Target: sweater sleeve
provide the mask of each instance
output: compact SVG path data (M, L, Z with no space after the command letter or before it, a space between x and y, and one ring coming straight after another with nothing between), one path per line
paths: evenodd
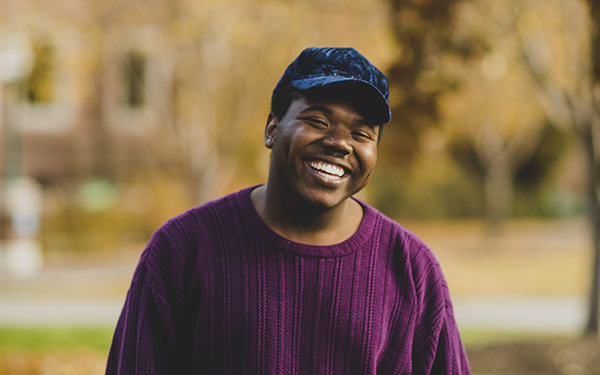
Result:
M444 322L441 328L434 360L431 371L432 375L438 375L454 374L467 375L471 373L469 364L452 312L450 305L450 310L445 313Z
M182 299L182 295L176 275L182 275L177 270L176 258L171 255L167 245L155 236L144 252L136 269L124 306L117 324L109 354L106 373L110 375L153 374L181 373L181 349L182 335L179 326L182 320L179 313Z
M438 262L428 248L422 247L423 257L416 261L418 265L415 282L418 295L418 316L415 331L413 353L413 373L418 374L443 375L467 375L471 373L465 350L454 318L453 309L447 284Z

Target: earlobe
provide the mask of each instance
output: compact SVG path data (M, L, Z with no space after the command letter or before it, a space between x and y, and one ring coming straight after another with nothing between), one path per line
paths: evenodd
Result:
M265 146L268 148L272 148L275 136L275 132L278 125L278 121L276 117L273 113L270 113L268 117L267 124L266 123L264 138L265 136Z

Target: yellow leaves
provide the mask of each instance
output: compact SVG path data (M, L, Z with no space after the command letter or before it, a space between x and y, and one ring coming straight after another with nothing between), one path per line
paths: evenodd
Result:
M587 21L580 2L570 2L550 1L543 4L533 1L515 1L509 2L487 1L479 9L475 3L465 3L457 9L460 23L457 27L457 37L466 40L479 40L486 49L479 59L475 58L468 62L446 57L442 64L446 73L455 77L461 84L458 92L448 94L441 101L442 110L451 133L459 133L467 136L480 127L493 127L508 143L514 136L536 130L543 125L545 114L539 102L538 93L530 74L523 67L523 54L527 54L532 64L557 88L574 85L581 80L574 73L586 71L585 63L588 59L583 52L585 45L585 26ZM575 27L572 20L578 17L582 21Z
M507 67L507 63L506 59L503 55L496 53L492 53L485 56L482 61L481 66L482 71L486 77L494 81L502 79L506 72Z

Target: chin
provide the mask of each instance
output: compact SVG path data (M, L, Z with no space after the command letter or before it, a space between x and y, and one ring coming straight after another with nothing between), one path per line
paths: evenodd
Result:
M302 199L309 205L315 208L324 210L334 208L345 202L352 195L341 195L334 193L321 193L323 192L312 193L308 192L308 193L302 195Z

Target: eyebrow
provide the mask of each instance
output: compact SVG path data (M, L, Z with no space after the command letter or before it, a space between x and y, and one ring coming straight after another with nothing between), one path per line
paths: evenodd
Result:
M321 112L325 114L332 114L333 112L331 109L323 106L310 106L300 111L300 114L304 114L308 112L317 111Z
M372 130L376 130L375 129L378 125L365 119L360 119L358 122L362 125L366 126L372 129Z

